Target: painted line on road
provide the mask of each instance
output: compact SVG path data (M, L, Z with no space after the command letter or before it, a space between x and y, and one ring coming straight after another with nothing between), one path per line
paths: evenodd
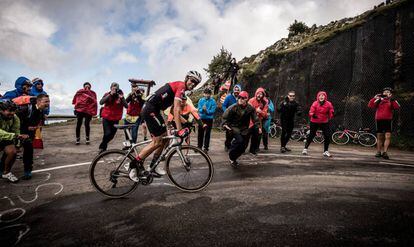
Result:
M92 163L90 162L85 162L83 163L73 164L60 166L48 168L37 170L32 171L32 173L36 173L48 171L60 169L64 169L64 168L80 166L89 165Z
M395 166L399 166L410 167L414 168L414 165L412 165L400 163L386 162L381 161L378 163L383 164L385 164Z

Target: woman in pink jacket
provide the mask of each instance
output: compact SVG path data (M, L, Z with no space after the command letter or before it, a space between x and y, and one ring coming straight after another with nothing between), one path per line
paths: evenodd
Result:
M82 124L84 118L85 120L86 144L90 144L90 122L93 116L97 115L97 97L95 92L91 90L91 85L88 81L83 84L83 89L78 90L74 96L72 102L74 106L75 110L74 112L77 118L76 133L76 145L80 145L80 131Z
M324 151L323 156L328 157L332 157L328 150L331 136L330 135L329 120L333 118L334 110L332 103L328 101L327 94L326 92L320 91L317 95L316 100L311 106L309 113L310 121L310 133L306 141L305 147L302 153L304 155L308 155L308 148L316 134L317 130L320 129L322 130L324 137Z

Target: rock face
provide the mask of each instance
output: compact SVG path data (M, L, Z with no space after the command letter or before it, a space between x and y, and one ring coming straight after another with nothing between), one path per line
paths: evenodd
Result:
M399 130L405 134L414 135L414 1L396 1L391 4L376 8L357 17L332 22L326 26L318 27L313 26L309 33L278 41L272 46L249 58L245 58L240 62L242 69L241 79L244 87L251 93L261 86L269 90L273 102L280 102L280 96L286 95L288 90L295 90L299 101L307 110L314 100L318 91L322 90L327 92L329 100L335 105L335 125L342 125L352 129L363 127L375 128L374 111L368 108L367 104L370 98L381 92L382 87L390 86L396 89L395 95L402 107L400 112L395 118Z

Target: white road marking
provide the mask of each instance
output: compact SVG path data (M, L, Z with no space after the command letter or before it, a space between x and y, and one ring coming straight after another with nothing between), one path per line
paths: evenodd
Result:
M90 165L92 163L90 162L83 162L85 163L81 163L66 165L60 166L48 168L37 170L32 171L32 173L36 173L48 171L60 169L71 167L82 166L86 165Z
M395 166L399 166L410 167L414 168L414 165L399 163L388 162L381 161L378 163L382 164L385 164Z

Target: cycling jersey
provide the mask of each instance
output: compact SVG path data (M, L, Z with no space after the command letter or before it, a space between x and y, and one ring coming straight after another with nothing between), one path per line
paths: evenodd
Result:
M185 96L185 92L186 88L185 82L179 81L175 81L177 82L171 82L166 84L160 88L149 98L147 102L161 110L165 110L166 109L173 104L175 98L181 101Z

